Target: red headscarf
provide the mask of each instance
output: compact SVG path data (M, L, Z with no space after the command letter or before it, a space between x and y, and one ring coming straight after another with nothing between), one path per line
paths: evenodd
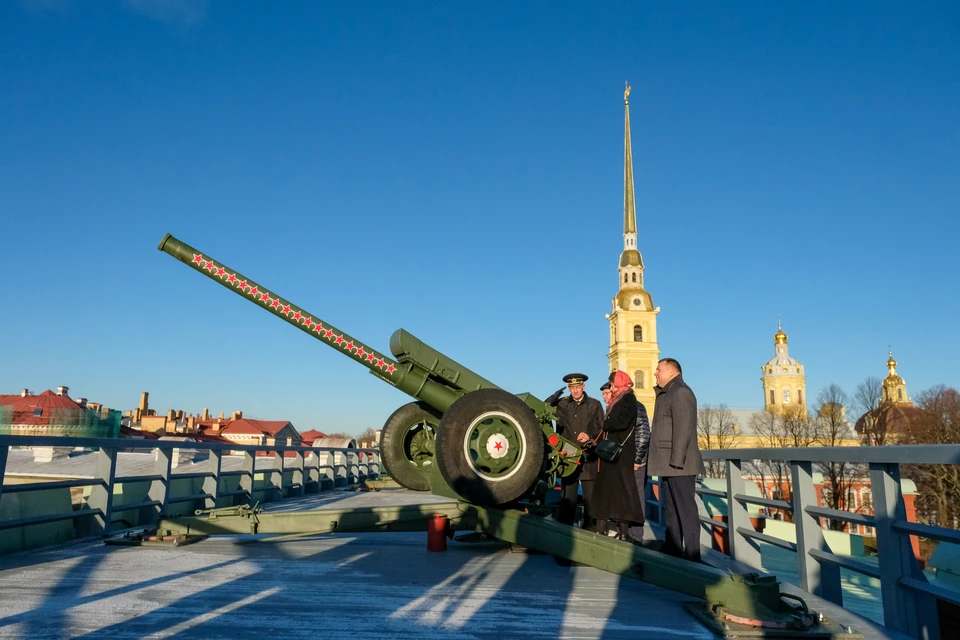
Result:
M616 388L616 393L612 395L610 400L607 404L607 410L625 393L630 391L633 386L633 382L629 375L626 372L618 370L615 374L611 385Z

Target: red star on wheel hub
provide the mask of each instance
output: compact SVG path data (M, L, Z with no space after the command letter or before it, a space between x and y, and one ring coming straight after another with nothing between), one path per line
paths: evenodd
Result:
M503 444L499 441L497 441L494 446L495 449L499 451L500 450L503 448Z

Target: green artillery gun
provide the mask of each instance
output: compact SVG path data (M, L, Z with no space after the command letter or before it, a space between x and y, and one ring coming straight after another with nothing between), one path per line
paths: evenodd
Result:
M377 351L230 268L167 234L160 243L159 249L368 368L371 373L417 400L398 408L383 425L380 440L381 459L392 477L400 484L410 489L450 495L450 490L464 500L482 506L500 506L540 492L561 478L575 473L583 453L576 443L556 435L551 423L556 418L553 406L527 393L513 395L399 328L390 338L391 357Z

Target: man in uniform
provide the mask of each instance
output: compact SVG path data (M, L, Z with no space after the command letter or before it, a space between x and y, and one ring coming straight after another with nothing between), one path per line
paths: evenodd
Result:
M564 397L557 403L557 433L567 439L581 443L594 440L598 435L604 420L604 409L599 401L586 395L584 384L589 377L580 373L572 373L563 377L570 395ZM595 459L585 454L580 471L562 479L561 500L560 512L558 518L560 522L572 525L576 518L578 487L582 485L584 512L582 528L591 530L593 523L589 514L589 508L592 490L597 471Z
M648 457L648 474L661 479L660 501L663 505L666 534L661 551L666 554L697 562L700 561L700 525L695 491L697 475L705 472L697 438L697 403L695 395L683 380L680 364L672 358L664 358L659 361L654 374L657 385L655 389L657 401L655 406Z

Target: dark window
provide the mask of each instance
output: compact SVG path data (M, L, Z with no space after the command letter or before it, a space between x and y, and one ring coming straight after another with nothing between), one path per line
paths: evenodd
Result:
M803 402L802 390L798 388L797 392L798 404L802 404Z
M775 402L775 393L773 389L772 388L769 392L769 404L773 405Z
M631 274L632 278L632 282L634 282L634 284L637 280L636 277L636 273L632 273L634 274Z
M643 336L642 327L638 325L634 326L634 341L639 342L643 342Z
M645 380L644 371L639 370L635 372L635 388L641 389L645 389Z
M902 388L898 388L898 400L903 400L903 390Z
M625 273L624 276L624 283L627 283L629 278L628 274Z
M41 416L42 414L42 409L40 408L36 408L33 412L33 416Z

